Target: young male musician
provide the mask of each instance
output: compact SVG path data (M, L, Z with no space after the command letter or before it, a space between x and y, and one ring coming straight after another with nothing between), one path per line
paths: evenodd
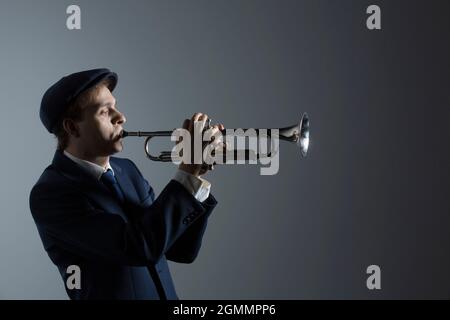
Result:
M117 83L117 75L107 69L96 69L75 73L64 77L49 88L43 97L40 110L40 117L46 129L58 138L58 146L51 164L47 167L33 188L30 195L30 208L45 249L53 263L57 266L65 284L71 274L68 270L69 266L77 266L80 271L81 284L75 288L65 286L70 299L178 299L168 266L167 260L183 263L191 263L198 255L208 219L217 202L210 192L210 183L200 177L209 170L200 164L181 164L174 176L156 198L151 186L131 160L111 156L123 149L121 133L127 118L119 111L112 93ZM193 121L200 121L199 131L203 129L208 118L207 114L197 113L189 120L185 120L183 127L193 132ZM216 125L213 130L223 130L223 125Z

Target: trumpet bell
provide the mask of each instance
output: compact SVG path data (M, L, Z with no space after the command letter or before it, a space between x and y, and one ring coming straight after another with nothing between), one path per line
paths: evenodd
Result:
M308 113L304 113L299 123L295 125L289 127L281 128L279 130L279 139L283 140L296 143L300 150L302 157L306 157L308 151L309 145L309 118L307 114Z
M309 122L309 118L308 116L305 112L299 124L300 136L298 143L298 145L300 148L301 153L303 157L306 157L309 147L309 137L310 133Z

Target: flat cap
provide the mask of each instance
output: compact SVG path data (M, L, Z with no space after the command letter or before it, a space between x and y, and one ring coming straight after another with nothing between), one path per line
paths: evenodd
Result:
M117 84L118 78L117 74L105 68L101 68L74 73L64 77L50 87L45 93L42 99L40 109L40 118L45 127L50 133L54 133L55 126L63 115L68 106L84 91L94 86L103 80L109 78L110 82L109 88L112 92Z

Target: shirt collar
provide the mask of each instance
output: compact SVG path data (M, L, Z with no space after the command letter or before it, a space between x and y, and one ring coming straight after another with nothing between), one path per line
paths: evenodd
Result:
M100 180L101 176L109 169L111 170L114 175L114 171L108 162L105 168L99 165L76 157L64 150L64 155L65 155L70 159L76 163L97 179Z

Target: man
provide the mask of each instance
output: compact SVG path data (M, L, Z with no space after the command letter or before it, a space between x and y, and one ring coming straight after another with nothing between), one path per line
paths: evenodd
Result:
M200 177L208 171L207 166L181 163L174 177L156 199L152 188L132 161L110 156L122 150L122 134L125 117L117 108L112 92L117 84L117 75L107 69L95 69L72 74L61 79L47 90L41 102L40 117L46 129L58 138L58 146L51 165L46 168L30 193L30 208L44 246L50 258L60 271L70 299L178 299L166 260L184 263L192 263L199 251L209 216L217 203L210 193L210 183ZM203 130L208 116L197 112L190 120L185 120L183 127L189 130ZM80 271L80 285L73 288L66 285L71 273L67 271L70 266L77 266ZM212 131L223 130L223 125L215 125Z

